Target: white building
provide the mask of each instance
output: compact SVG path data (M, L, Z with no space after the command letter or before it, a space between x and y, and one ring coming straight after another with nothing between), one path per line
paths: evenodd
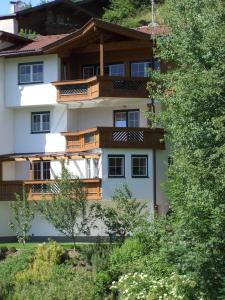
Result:
M45 191L46 183L61 173L61 160L71 173L79 177L83 182L87 192L87 196L90 201L109 201L114 189L126 183L136 199L146 201L151 213L167 213L168 205L160 184L166 179L167 157L162 128L150 129L144 112L154 107L146 89L148 67L159 67L152 54L152 42L150 34L114 25L99 20L91 19L80 29L67 34L39 36L34 40L28 40L0 30L0 163L1 167L0 178L0 241L14 236L8 225L11 218L10 203L14 198L14 192L21 193L23 186L28 190L30 200L41 200ZM33 223L30 234L36 237L44 237L61 235L38 215ZM105 233L100 227L98 231L92 231L92 236ZM161 108L155 104L156 112Z

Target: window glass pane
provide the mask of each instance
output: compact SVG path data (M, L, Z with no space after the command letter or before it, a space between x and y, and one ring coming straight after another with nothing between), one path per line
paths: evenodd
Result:
M34 162L33 165L33 179L35 180L39 180L43 179L41 177L41 163L39 162Z
M128 111L128 127L139 127L139 111Z
M36 64L32 65L33 67L33 82L42 82L43 80L43 64Z
M149 67L150 69L151 63L149 62L135 62L131 63L131 76L134 77L147 77L149 72Z
M124 110L124 112L115 112L115 127L127 127L127 114Z
M41 125L40 120L41 120L41 116L38 114L33 114L32 117L32 132L37 132L41 130L40 125Z
M29 65L20 65L19 68L19 82L22 83L27 83L31 82L31 66Z
M43 163L43 172L42 176L43 180L49 180L50 178L50 161L41 162Z
M144 177L148 176L147 171L147 157L132 157L132 176L143 177Z
M83 67L83 79L86 79L94 76L95 74L95 67L93 66L85 66L87 67Z
M45 113L47 114L42 114L42 131L49 131L50 129L50 113Z
M110 65L109 68L109 75L112 76L124 76L124 64L116 64L114 65Z

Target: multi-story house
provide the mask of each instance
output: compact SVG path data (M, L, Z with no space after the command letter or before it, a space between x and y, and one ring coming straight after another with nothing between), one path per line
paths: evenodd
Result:
M10 203L14 198L16 193L21 193L24 186L28 192L30 200L42 200L46 190L46 184L61 173L62 161L71 173L81 179L87 192L87 198L91 201L109 201L114 189L126 183L136 199L147 201L149 213L166 213L168 206L160 184L165 180L167 163L167 153L163 137L164 133L162 128L150 128L144 113L154 106L156 111L160 110L160 105L153 102L146 88L148 80L148 69L164 67L153 56L153 42L150 34L145 28L130 29L108 23L95 19L90 19L84 26L69 33L54 35L39 36L33 40L23 38L11 33L0 31L0 177L0 239L13 236L8 224L11 218ZM55 236L59 234L42 217L36 216L29 234L36 236ZM92 230L92 235L103 234L100 227L98 232Z

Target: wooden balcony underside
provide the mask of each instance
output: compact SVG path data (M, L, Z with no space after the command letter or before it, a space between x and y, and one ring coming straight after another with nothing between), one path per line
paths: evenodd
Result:
M148 79L146 78L119 77L100 76L96 77L97 76L84 80L78 80L57 82L53 82L53 84L57 89L57 102L68 102L75 101L90 100L98 98L110 97L129 98L148 98L148 93L146 88Z
M144 148L155 149L165 149L164 141L162 141L164 134L164 130L160 128L155 129L145 128L130 128L108 127L99 127L76 132L68 132L62 133L66 138L66 152L74 152L86 151L98 148L135 148L140 149Z
M21 195L24 187L28 194L28 198L30 201L49 200L51 199L51 193L49 193L47 189L47 185L55 181L45 181L30 180L26 181L0 181L0 201L15 201L15 193ZM101 200L101 179L82 179L81 182L82 182L87 196L87 200Z

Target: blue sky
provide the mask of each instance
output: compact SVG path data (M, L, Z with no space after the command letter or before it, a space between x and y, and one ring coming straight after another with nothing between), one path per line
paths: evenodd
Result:
M11 13L10 12L10 0L0 0L0 15L7 14ZM32 1L26 0L28 1L23 1L29 3L30 1L33 6L34 6L40 3L40 0L30 0Z

